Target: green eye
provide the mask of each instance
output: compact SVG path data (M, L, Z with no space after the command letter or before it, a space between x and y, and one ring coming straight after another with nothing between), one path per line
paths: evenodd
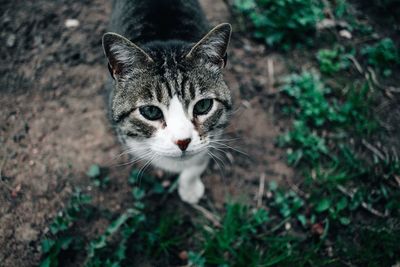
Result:
M193 111L194 115L203 115L208 113L211 109L213 105L213 99L202 99L195 104L194 109Z
M144 106L139 108L139 111L142 116L149 120L158 120L162 118L163 116L163 114L159 107L154 106L150 105L148 106Z

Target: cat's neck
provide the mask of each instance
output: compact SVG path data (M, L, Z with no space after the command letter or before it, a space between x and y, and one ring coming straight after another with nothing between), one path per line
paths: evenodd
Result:
M145 44L149 42L156 41L179 40L189 42L194 42L199 40L205 33L208 27L205 17L197 0L119 0L113 2L113 11L111 21L110 30L120 34L126 37L137 44Z

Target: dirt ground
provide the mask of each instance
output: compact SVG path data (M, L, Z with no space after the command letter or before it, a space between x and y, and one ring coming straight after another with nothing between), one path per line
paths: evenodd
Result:
M127 192L125 177L131 166L117 166L129 159L125 157L115 157L123 151L115 138L106 116L103 89L108 74L101 46L101 36L106 30L111 6L108 0L65 1L17 1L2 1L0 23L2 44L0 48L1 64L0 71L0 266L36 266L40 259L40 240L48 231L48 224L58 211L64 207L66 200L76 186L91 190L90 182L85 173L90 165L94 163L111 168L111 189L106 193L97 193L98 200L117 209L121 208ZM227 165L223 176L215 163L211 165L204 178L207 188L206 197L214 202L216 207L221 207L228 196L247 199L254 202L261 174L265 174L268 180L284 182L293 177L293 171L286 166L282 151L273 145L280 130L280 123L274 116L276 90L272 83L285 72L283 60L280 56L267 53L264 47L234 33L229 52L229 60L225 77L234 97L236 112L228 131L229 136L241 138L233 145L246 153L248 157L235 153L229 156L233 162ZM205 0L201 2L212 25L230 20L228 10L223 1ZM67 28L65 24L67 19L78 19L78 27Z

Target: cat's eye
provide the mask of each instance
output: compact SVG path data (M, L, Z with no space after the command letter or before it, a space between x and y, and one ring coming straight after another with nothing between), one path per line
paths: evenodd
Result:
M213 105L213 99L203 99L199 101L195 104L193 111L193 114L196 115L203 115L208 113L211 109Z
M149 120L158 120L162 118L163 116L161 109L155 106L150 105L148 106L144 106L139 108L139 111L142 116Z

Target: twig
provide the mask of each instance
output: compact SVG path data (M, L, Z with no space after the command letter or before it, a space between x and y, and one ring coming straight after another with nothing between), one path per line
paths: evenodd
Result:
M365 147L371 151L382 160L385 161L385 156L376 148L371 144L369 143L364 139L362 139L362 143Z
M285 179L288 184L292 190L300 196L303 197L307 195L294 183L287 177ZM315 178L316 177L312 178L315 179Z
M379 82L375 72L371 67L367 67L367 70L369 74L367 78L370 77L373 84L374 85L379 88L379 89L384 90L385 95L391 99L393 99L393 97L392 93L400 93L400 88L396 88L392 86L385 86L380 83Z
M327 0L323 0L323 3L325 7L325 12L327 13L330 18L331 19L335 21L335 17L332 11L330 4Z
M362 207L374 215L378 217L385 218L389 215L387 213L383 213L369 206L368 205L367 203L363 202L361 204ZM354 192L350 192L343 187L344 186L338 185L337 188L339 191L351 198L355 197L354 196Z
M288 222L291 218L292 217L287 217L269 231L270 232L272 233L278 230Z
M212 213L203 207L197 204L192 204L191 206L198 211L203 214L203 216L209 220L213 223L215 227L221 227L220 218L216 215Z
M364 70L363 69L357 60L354 56L349 55L348 57L347 55L348 60L349 58L353 63L355 67L358 71L360 74L364 74Z
M263 172L260 176L259 187L257 198L257 206L259 209L262 205L262 202L264 193L265 185L265 178L266 178L264 173Z
M393 97L391 93L400 93L400 88L388 87L386 87L380 84L374 71L371 67L367 67L367 71L364 71L360 64L354 56L350 55L346 57L351 60L359 73L364 76L367 81L369 85L373 90L374 86L378 87L380 89L385 91L385 95L392 99Z
M395 179L399 187L400 187L400 176L394 175L394 179Z
M268 81L269 89L273 88L274 84L275 84L274 75L274 63L272 59L270 58L268 58L267 61Z
M393 146L392 148L394 161L399 161L399 158L396 150Z
M3 149L4 155L2 161L0 165L0 182L8 189L12 192L13 190L14 192L14 188L11 187L7 182L3 181L3 176L2 171L4 167L7 160L7 155L5 145Z
M395 87L391 86L390 86L386 89L392 93L400 93L400 88Z

